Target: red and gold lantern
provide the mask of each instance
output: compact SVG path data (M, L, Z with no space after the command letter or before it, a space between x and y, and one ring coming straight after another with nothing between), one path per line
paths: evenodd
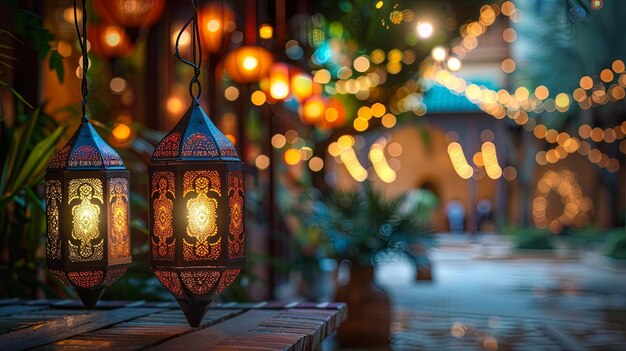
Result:
M96 12L105 20L123 27L128 27L132 28L141 27L147 27L152 25L160 19L164 11L166 5L165 0L93 0L93 6Z
M232 51L225 57L224 66L229 77L234 81L238 83L252 83L257 82L267 75L274 61L272 54L267 50L258 46L242 46Z
M191 106L180 121L156 147L149 166L150 190L150 228L151 264L156 276L178 301L190 325L195 327L199 325L214 296L220 293L234 281L240 272L245 260L244 205L244 167L233 145L223 133L212 123L195 99Z
M67 144L58 151L52 158L47 169L45 182L47 227L46 246L47 268L62 282L75 288L86 308L92 309L105 289L125 272L131 263L129 213L129 175L119 155L100 137L85 117L79 128Z

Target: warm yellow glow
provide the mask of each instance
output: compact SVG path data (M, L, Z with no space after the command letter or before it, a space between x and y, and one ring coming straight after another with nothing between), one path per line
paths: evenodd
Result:
M489 178L494 179L499 179L502 175L502 170L498 163L495 144L491 142L484 142L481 148L481 152L484 163L485 170Z
M512 73L516 68L516 64L514 60L509 58L503 60L501 65L501 69L506 73Z
M255 166L260 170L264 170L268 168L270 164L270 160L268 156L261 154L255 159Z
M356 181L361 182L367 179L368 173L366 169L361 165L356 156L354 149L350 148L341 152L340 158L346 167L349 173Z
M285 152L283 156L285 163L289 165L295 165L299 163L301 159L300 151L294 148L290 148L285 151Z
M484 166L484 162L482 156L482 152L478 151L473 155L472 160L475 165L480 167Z
M563 93L559 93L555 98L555 103L558 108L565 108L569 106L570 102L570 98L567 94Z
M381 0L382 1L378 1L375 6L377 10L378 9L382 8L382 7L384 4L385 3Z
M258 65L258 59L255 57L250 55L243 58L242 64L243 68L249 71L251 71L255 69Z
M369 121L360 117L357 117L353 122L353 126L355 130L360 132L365 131L369 126Z
M286 98L289 94L289 88L286 82L282 81L275 81L270 87L270 95L275 99L280 100Z
M607 83L611 82L614 78L614 76L613 72L609 69L605 69L601 71L600 76L601 80Z
M191 40L191 36L188 31L184 31L180 36L179 42L179 46L184 47L190 44ZM172 34L172 42L175 46L176 41L178 37L178 32L176 32Z
M392 114L388 113L384 115L381 120L382 125L387 128L391 128L395 126L396 124L396 117Z
M183 112L184 108L183 101L179 98L174 96L169 98L168 99L166 103L166 108L169 113L173 115L181 114Z
M329 83L331 79L331 75L329 71L325 69L321 69L317 71L316 71L313 77L314 82L318 83L319 84L325 84Z
M211 19L207 22L206 27L209 32L210 32L214 33L220 30L221 26L221 22L217 19Z
M372 111L370 107L366 106L363 106L359 108L357 112L357 116L363 119L367 120L371 119L372 115Z
M447 61L447 66L450 71L456 71L460 70L461 66L461 62L459 58L455 57L450 57Z
M105 34L105 43L109 46L114 47L120 44L122 39L122 35L119 28L112 26L111 26L106 29Z
M369 152L369 158L376 173L381 180L386 183L392 183L396 178L396 173L389 165L387 161L383 151L383 147L379 144L373 144Z
M339 117L339 111L334 107L329 107L325 110L324 115L326 121L331 123L337 121L337 120Z
M225 98L230 101L234 101L238 99L239 95L239 90L237 87L233 86L230 86L225 89L224 94Z
M309 161L309 167L313 172L317 172L321 170L324 166L324 162L320 157L314 156L316 157L312 157Z
M72 7L68 7L63 10L63 19L68 23L72 25L74 25L75 21L74 12L74 8ZM76 10L76 20L80 23L82 20L82 11L79 7Z
M57 44L57 50L59 54L63 57L67 58L67 57L71 56L72 52L72 48L70 44L67 42L63 40L59 40Z
M259 106L263 105L266 101L266 97L265 93L259 90L257 90L251 94L251 100L254 105Z
M360 56L355 59L355 61L354 59L353 66L357 72L363 72L367 71L370 67L370 63L369 59L365 56Z
M516 89L515 93L515 97L518 101L522 101L528 99L529 97L529 92L527 88L523 87L520 87Z
M113 137L117 140L121 142L125 141L131 136L132 132L131 128L127 125L123 123L118 123L113 127L112 132Z
M112 92L119 94L123 92L126 89L127 85L127 81L120 77L113 77L109 83L109 88L110 88Z
M593 81L590 77L586 76L585 76L581 78L579 83L582 89L588 90L592 88L593 86Z
M444 61L447 56L447 50L441 46L437 46L432 49L431 54L432 58L437 61Z
M343 135L339 137L337 141L337 145L342 149L346 149L351 148L354 144L355 141L353 137L349 135Z
M286 137L281 134L275 134L271 139L271 143L273 147L279 149L285 146L286 144Z
M305 122L312 124L319 122L322 118L324 114L325 108L325 102L320 96L314 96L308 99L307 99L303 106L302 112Z
M422 38L430 38L432 35L434 30L433 25L429 22L425 21L422 21L418 22L416 27L417 31L417 34Z
M543 85L539 85L535 90L534 94L537 99L541 100L545 100L549 95L549 91L547 87Z
M503 34L503 38L505 41L510 43L516 40L517 39L517 35L516 31L512 28L508 28L504 30Z
M306 99L312 95L313 91L313 81L311 77L307 74L303 73L298 73L293 76L291 80L291 85L293 92L294 97L299 100L302 101Z
M100 206L96 204L96 201L103 202L103 187L101 179L91 178L73 179L69 181L68 196L68 204L71 205L72 223L71 240L68 240L70 253L70 260L74 262L81 261L92 261L101 259L103 256L103 238L97 245L92 242L100 237L100 218L101 210ZM72 240L80 242L76 246Z
M375 117L382 117L386 112L386 108L384 104L376 102L378 103L374 103L371 107L371 114Z
M473 168L468 164L466 159L461 145L457 142L453 142L448 145L447 150L454 169L459 176L464 179L469 179L473 174Z
M273 36L273 27L269 24L262 24L259 28L259 37L263 39L271 39Z

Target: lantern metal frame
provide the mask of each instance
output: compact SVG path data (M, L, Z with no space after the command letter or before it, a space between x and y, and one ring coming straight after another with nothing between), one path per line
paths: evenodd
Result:
M198 26L197 1L193 0L194 14L181 29L176 41L175 55L180 61L194 68L194 75L190 81L189 92L192 99L191 105L178 123L157 145L148 166L149 192L150 264L157 278L174 295L192 328L199 326L215 295L220 293L236 279L245 264L245 200L244 177L245 168L233 144L211 121L198 102L201 90L198 78L202 61L202 51ZM181 58L178 48L179 37L190 24L192 35L192 57L189 61ZM194 94L194 84L198 94Z
M93 309L106 287L121 276L129 267L132 259L131 255L129 183L130 174L126 169L121 158L98 134L89 122L86 111L88 89L86 76L89 66L87 51L87 15L86 0L82 0L82 34L78 23L77 8L77 0L74 0L74 23L81 50L83 63L81 88L82 98L82 117L80 126L65 146L53 155L46 170L45 182L46 190L46 261L48 269L64 284L74 287L86 308Z

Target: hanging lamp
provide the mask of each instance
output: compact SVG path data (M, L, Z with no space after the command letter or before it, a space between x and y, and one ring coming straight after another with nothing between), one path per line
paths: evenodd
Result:
M74 0L74 16L76 29L82 54L82 121L78 129L66 145L61 148L52 158L48 166L45 179L47 228L46 233L46 259L48 269L61 281L67 285L74 287L86 308L90 309L94 308L104 289L122 275L131 264L129 213L129 174L120 157L95 131L86 114L86 107L88 90L86 77L89 65L87 50L86 27L87 17L85 0L82 3L82 34L79 28L77 12L77 2Z
M183 26L176 41L175 56L182 62L194 68L194 73L189 86L191 105L178 123L156 147L149 165L149 210L151 266L156 276L177 300L192 328L199 326L214 296L220 293L237 278L245 261L244 206L244 167L233 145L226 137L210 120L198 102L201 91L199 79L202 51L199 35L197 11L197 1L193 1L194 14ZM192 29L192 61L181 58L178 49L178 42L181 35L190 24Z

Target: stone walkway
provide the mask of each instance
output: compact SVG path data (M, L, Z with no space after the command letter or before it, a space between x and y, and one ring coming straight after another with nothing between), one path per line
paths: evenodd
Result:
M434 282L414 282L414 269L407 264L397 263L378 268L376 275L378 283L388 291L394 306L391 350L626 350L626 272L586 264L567 254L560 254L555 257L531 255L510 255L510 244L501 238L485 238L471 241L464 237L446 237L439 241L439 245L432 253Z

